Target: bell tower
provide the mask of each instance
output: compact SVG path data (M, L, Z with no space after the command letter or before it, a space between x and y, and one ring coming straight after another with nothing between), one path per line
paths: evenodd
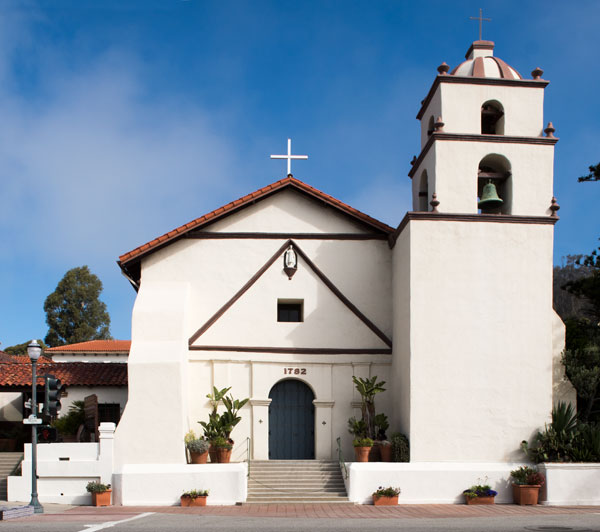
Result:
M485 185L492 183L502 203L497 210L499 214L534 216L549 215L552 195L553 151L556 140L551 122L544 130L543 113L544 90L549 82L541 78L543 71L537 67L532 73L532 79L523 79L519 72L494 55L494 43L490 41L475 41L468 49L465 60L450 72L448 64L442 63L438 68L438 74L417 115L421 125L421 153L414 161L409 175L413 183L413 211L431 211L431 195L436 192L439 212L473 214L488 211L479 207Z
M543 98L548 81L542 79L543 71L536 67L530 79L524 79L516 69L494 55L494 42L478 40L469 47L465 61L452 69L443 62L417 115L421 128L421 153L413 159L409 175L412 180L413 208L400 223L393 242L394 294L394 377L402 385L394 413L395 421L410 437L412 461L501 462L524 459L518 446L549 419L553 398L553 364L560 355L561 322L556 320L552 304L553 229L559 208L553 196L553 151L557 140L551 122L544 129Z

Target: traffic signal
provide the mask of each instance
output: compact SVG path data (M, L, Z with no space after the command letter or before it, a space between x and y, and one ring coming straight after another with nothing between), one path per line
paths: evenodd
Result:
M44 425L38 428L38 443L53 443L57 441L57 429L50 426Z
M45 375L45 390L44 413L45 414L51 417L56 417L61 408L60 398L62 391L61 381L52 375Z

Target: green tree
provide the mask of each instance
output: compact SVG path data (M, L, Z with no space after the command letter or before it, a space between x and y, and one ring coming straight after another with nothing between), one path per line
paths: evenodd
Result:
M31 342L31 340L26 341L26 342L5 348L3 351L11 355L27 355L27 347ZM41 339L37 339L38 343L44 351L47 347Z
M600 163L596 165L589 166L590 174L584 176L580 176L578 179L579 182L590 181L599 181L600 179Z
M88 265L71 269L64 276L58 284L56 290L47 297L44 304L44 309L46 313L46 321L49 327L45 342L52 347L98 339L111 339L109 330L110 318L105 304L98 299L103 287L100 279L89 270Z

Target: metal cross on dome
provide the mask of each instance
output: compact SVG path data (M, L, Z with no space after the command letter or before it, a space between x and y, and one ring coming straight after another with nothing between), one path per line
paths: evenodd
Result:
M479 22L479 39L481 42L482 38L482 22L485 21L490 21L493 19L487 18L483 18L482 14L482 10L480 7L479 12L479 17L468 17L472 20L478 20Z
M270 158L273 159L287 159L287 175L291 175L291 159L308 159L308 155L291 155L291 139L288 138L288 146L287 155L271 155Z

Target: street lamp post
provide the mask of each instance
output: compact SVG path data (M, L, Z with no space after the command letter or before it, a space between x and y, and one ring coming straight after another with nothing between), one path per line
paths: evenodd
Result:
M32 431L32 469L31 500L29 505L34 507L34 513L43 513L44 510L38 499L37 486L37 425L41 423L41 419L37 418L37 377L36 370L37 362L43 350L36 340L32 340L32 342L28 345L27 350L28 355L32 363L32 393L31 404L32 414L27 421L31 425Z

